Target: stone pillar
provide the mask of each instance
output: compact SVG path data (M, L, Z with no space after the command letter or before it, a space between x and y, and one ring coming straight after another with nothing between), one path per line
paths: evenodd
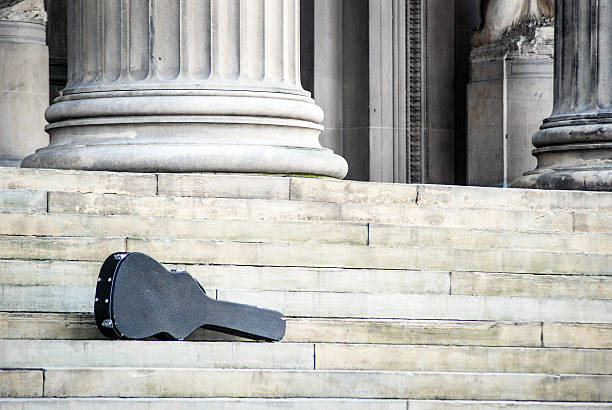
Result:
M534 152L538 162L536 169L527 173L512 185L517 187L555 189L597 190L612 191L612 2L595 0L556 0L554 106L552 115L546 119L540 129L533 137Z
M44 9L43 0L18 0L14 1L0 1L0 74L0 136L0 166L18 166L23 158L32 153L38 148L46 146L50 140L44 131L45 123L44 112L48 105L48 53L45 41L45 30L46 14Z
M201 171L311 174L343 178L347 171L346 161L318 143L323 113L300 84L299 49L299 0L89 0L68 3L68 83L62 94L46 112L51 144L23 161L23 167L153 172L197 172Z
M504 35L498 39L474 48L470 56L470 80L467 90L468 113L467 154L467 185L505 187L536 166L536 159L531 155L533 134L537 131L543 118L550 114L553 104L553 66L554 34L553 22L549 19L544 19L535 24L521 24L506 30Z

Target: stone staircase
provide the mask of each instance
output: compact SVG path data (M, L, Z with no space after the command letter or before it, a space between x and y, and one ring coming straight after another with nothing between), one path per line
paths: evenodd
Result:
M305 178L211 174L132 174L0 168L0 409L44 408L251 409L593 409L612 408L612 193L511 190L452 186L380 184ZM104 340L95 327L92 311L95 283L102 260L114 251L143 251L167 265L190 271L213 297L278 309L287 316L287 334L281 343L258 343L201 329L182 342Z

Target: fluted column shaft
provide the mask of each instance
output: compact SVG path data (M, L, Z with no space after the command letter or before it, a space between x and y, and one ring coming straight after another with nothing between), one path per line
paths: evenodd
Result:
M28 1L22 0L0 2L0 166L19 166L23 158L49 143L49 139L43 130L46 123L43 115L49 100L49 60L45 37L46 14L43 0Z
M612 191L612 2L605 0L556 0L554 107L552 115L545 120L540 130L533 136L533 143L536 148L532 153L539 159L536 170L526 173L514 186L559 189L602 190Z
M69 4L68 83L62 94L46 112L51 144L24 162L24 166L99 170L188 172L201 171L315 174L342 177L346 174L346 161L320 146L318 141L323 113L301 86L299 71L299 0L85 0Z

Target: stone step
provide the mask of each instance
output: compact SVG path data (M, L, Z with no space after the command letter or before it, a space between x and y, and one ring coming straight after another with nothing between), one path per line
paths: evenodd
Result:
M458 320L529 321L552 322L598 323L612 323L612 300L560 299L517 297L444 295L423 295L380 293L353 293L231 290L216 290L217 298L278 310L291 317L346 318L372 318ZM27 312L91 312L93 308L94 288L88 287L38 286L5 286L0 286L0 311Z
M556 252L504 249L490 249L486 250L453 248L366 246L309 243L297 245L287 244L219 242L196 240L149 240L128 238L127 249L148 254L161 262L168 263L275 266L329 267L356 268L426 270L471 271L550 274L611 275L612 271L612 254ZM0 258L5 253L0 249Z
M605 276L512 274L508 273L393 270L255 266L167 264L165 268L186 270L208 290L213 292L217 289L232 289L377 293L440 294L486 296L520 296L553 298L610 299L612 294L612 276ZM102 263L80 261L0 260L0 285L29 286L77 286L94 287Z
M187 342L90 340L0 340L0 361L3 369L16 369L62 367L136 367L159 368L223 368L246 369L314 369L314 343L255 343L233 342Z
M559 322L580 323L612 323L612 300L558 299L514 297L444 295L419 295L397 294L305 292L254 291L243 290L217 290L217 299L232 301L276 309L291 317L362 318L436 319L443 320L470 320Z
M299 244L226 242L185 239L166 239L59 237L0 235L0 259L64 260L103 261L110 253L118 251L143 252L163 263L233 265L321 267L381 269L502 272L517 273L598 275L605 276L612 274L612 254L555 252L503 249L481 250L477 249L410 247L362 246L353 245L305 243Z
M404 320L347 319L299 318L287 318L287 330L282 342L332 343L406 344L538 347L542 346L542 323L475 321ZM0 312L0 339L105 339L95 326L92 313L44 313ZM598 324L596 325L584 325L576 331L575 343L568 347L611 348L612 325ZM237 337L203 329L199 329L187 339L193 341L244 340ZM576 324L558 324L550 324L556 332L546 335L547 346L555 347L555 343L567 343L557 337L568 329L574 331ZM592 332L596 326L599 332Z
M69 398L65 399L43 398L31 398L29 399L0 399L0 408L8 410L39 410L95 408L100 409L134 409L165 410L169 409L184 410L194 410L204 408L208 410L264 410L268 409L301 410L335 410L339 409L368 410L464 410L470 409L487 410L594 410L612 409L612 405L607 403L545 402L505 401L433 400L364 399L317 399L299 398L295 399L219 398L186 398L182 399L164 398Z
M178 265L168 264L165 268L187 270L208 291L213 292L218 288L233 289L256 289L260 290L356 292L395 293L450 294L450 271L440 271L385 270L291 267L240 266L230 265ZM94 287L101 267L101 262L69 261L54 261L0 260L0 285L29 286L59 286L70 287L75 286ZM591 277L578 277L588 284ZM602 277L593 277L598 280Z
M42 370L25 370L16 369L12 370L0 370L0 398L15 397L42 397L43 391L44 376Z
M47 197L48 193L45 191L21 190L0 190L0 212L12 212L41 213L47 211ZM4 225L5 214L3 214L0 219Z
M272 221L252 220L247 223L243 221L164 217L148 217L128 215L105 215L0 213L0 234L13 235L117 237L186 239L201 239L221 241L260 242L309 242L383 246L458 247L476 249L515 249L603 253L612 252L612 234L603 234L515 231L492 229L451 228L443 227L367 224L363 223L327 221Z
M612 350L592 349L513 348L505 347L479 347L435 346L344 344L315 344L315 369L330 370L394 370L435 371L469 371L518 373L589 374L612 374Z
M29 236L22 236L0 235L0 258L5 259L21 259L26 258L34 260L45 260L49 259L58 260L69 260L92 261L103 262L107 256L114 252L126 251L126 238L63 237Z
M612 198L608 193L590 192L510 189L433 185L391 184L344 181L322 178L305 178L252 175L218 174L150 174L11 168L0 168L0 189L18 189L74 192L117 193L140 195L151 195L230 198L288 199L301 201L393 204L410 203L428 206L519 209L545 210L566 209L612 213Z
M387 225L369 224L368 244L374 246L407 246L464 248L477 249L503 249L526 250L560 251L594 253L612 253L612 234L542 232L490 229L454 228L401 225Z
M264 242L298 242L339 243L359 245L368 245L368 225L363 223L324 221L303 222L299 221L265 221L259 220L245 221L156 217L147 217L123 215L41 214L8 213L0 213L0 234L14 235L61 236L124 237L147 238L172 238L176 239L195 238L223 241ZM608 235L600 235L603 242L607 243ZM569 238L566 242L570 247L573 239ZM585 246L578 250L589 250ZM596 244L597 235L592 242Z
M109 193L143 195L155 195L157 191L157 184L156 175L152 174L121 173L113 172L36 169L29 169L2 167L0 171L0 189L12 189L54 191Z
M592 349L573 349L439 346L339 344L209 342L110 341L96 340L0 340L0 362L5 369L16 369L62 367L216 368L249 369L346 370L434 371L529 373L577 374L603 375L612 373L612 350Z
M573 232L576 215L570 210L518 210L452 207L426 207L403 203L389 204L313 202L293 200L238 199L185 197L117 195L119 194L92 194L65 192L49 192L48 209L50 213L75 213L97 215L129 215L163 217L200 218L230 220L256 220L260 219L279 221L310 220L347 221L368 223L434 226L481 228L492 228L516 230L533 230L567 232ZM612 226L599 223L599 213L583 219L580 225L583 229L589 229L590 224L598 224L601 232L612 232Z
M469 321L348 319L301 318L287 318L287 332L282 342L389 344L480 346L555 347L598 349L612 349L612 324L594 323L585 324L564 323ZM46 313L0 312L0 339L104 339L95 326L92 313ZM194 341L244 341L245 339L203 329L199 329L187 339Z
M102 368L44 368L44 379L41 370L16 371L0 370L0 380L11 382L2 384L2 397L41 396L44 390L45 397L260 397L280 398L305 397L319 398L438 399L473 400L505 400L604 402L612 401L612 376L602 375L563 375L506 373L438 372L370 371L203 369Z
M451 290L449 294L457 295L516 296L554 298L601 299L612 299L612 276L586 276L517 274L480 272L451 272Z
M539 190L490 188L486 187L443 185L390 184L324 179L291 178L291 199L328 202L354 202L386 204L399 203L414 203L420 206L510 209L539 210L576 210L612 213L612 197L608 193L600 192Z

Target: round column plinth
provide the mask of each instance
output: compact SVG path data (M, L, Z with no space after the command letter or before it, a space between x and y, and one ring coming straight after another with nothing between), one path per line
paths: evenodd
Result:
M71 94L60 98L48 109L46 116L50 124L45 128L51 137L51 144L23 160L22 167L142 172L242 172L320 175L341 178L346 175L348 168L345 160L319 144L318 136L322 129L323 112L311 98L303 95L246 91L192 90L138 90Z
M541 129L533 137L534 146L533 155L537 158L538 164L535 170L526 173L513 183L512 187L525 188L556 189L602 191L612 191L612 123L606 124L611 119L604 116L590 116L584 115L567 117L546 119Z

